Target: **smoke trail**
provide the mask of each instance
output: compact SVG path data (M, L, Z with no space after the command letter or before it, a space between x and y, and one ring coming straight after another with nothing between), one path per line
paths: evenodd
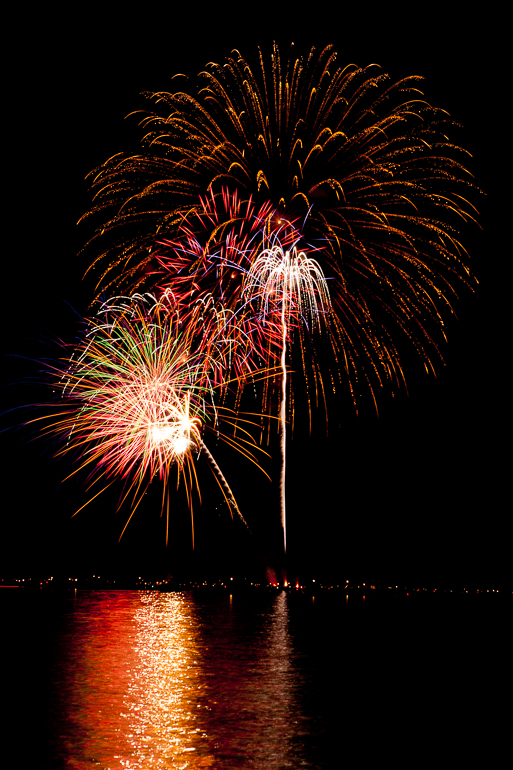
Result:
M210 451L202 440L200 439L200 445L212 467L217 479L225 494L228 504L233 507L249 531L251 531L247 523L241 513L234 496L221 470Z

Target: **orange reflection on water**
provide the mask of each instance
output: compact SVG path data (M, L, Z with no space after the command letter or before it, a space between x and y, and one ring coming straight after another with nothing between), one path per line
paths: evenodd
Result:
M200 725L202 688L197 650L197 634L192 597L182 594L141 593L137 595L120 593L103 594L96 607L88 607L80 633L74 632L74 639L81 642L80 660L66 698L68 721L73 721L73 730L68 732L65 749L68 766L81 769L102 767L127 770L167 768L213 768L213 759L208 750L208 740Z

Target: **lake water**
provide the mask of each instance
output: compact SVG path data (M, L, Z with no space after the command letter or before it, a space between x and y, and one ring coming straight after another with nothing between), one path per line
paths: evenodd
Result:
M365 768L391 764L395 767L460 766L467 758L488 767L499 766L501 739L510 731L503 695L510 701L506 647L508 622L505 607L466 602L459 597L423 603L398 600L374 603L328 591L316 596L258 591L235 594L202 591L177 593L123 591L40 594L4 590L1 597L8 666L14 677L14 689L4 697L16 729L6 737L15 748L15 768L160 770L165 768L266 769Z

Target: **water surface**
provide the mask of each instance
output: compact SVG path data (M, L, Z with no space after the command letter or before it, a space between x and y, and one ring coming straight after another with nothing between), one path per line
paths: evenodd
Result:
M3 603L4 617L10 619L14 643L11 658L17 674L13 714L23 736L18 748L20 768L32 753L37 768L127 770L177 768L259 769L365 767L385 759L401 766L420 766L443 747L447 758L495 750L485 739L493 715L497 747L505 722L497 698L506 685L499 657L489 658L493 648L501 650L501 639L493 639L501 624L495 615L455 604L450 606L365 605L359 598L350 605L343 595L304 596L258 592L235 595L201 592L168 593L127 591L78 592L54 596L18 596Z

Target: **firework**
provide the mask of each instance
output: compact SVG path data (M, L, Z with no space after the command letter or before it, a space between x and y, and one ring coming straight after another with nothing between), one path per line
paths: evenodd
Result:
M275 44L269 64L261 52L258 67L252 69L236 50L223 64L210 63L200 75L198 89L188 85L172 93L146 94L156 107L137 113L144 132L140 154L118 153L91 174L95 203L86 216L99 227L91 240L101 247L93 269L101 269L97 286L120 281L133 285L155 281L155 240L173 240L191 211L203 215L200 197L221 184L247 198L251 195L257 209L266 202L288 221L299 221L307 243L315 243L324 275L330 278L333 332L343 381L348 383L356 406L356 382L366 382L374 398L376 386L404 384L401 351L412 345L430 372L440 355L438 339L444 338L444 311L451 313L457 287L470 283L466 252L459 240L456 227L475 217L475 208L465 199L473 183L464 165L468 154L448 138L456 129L447 112L431 106L420 91L421 78L413 75L394 82L376 66L339 66L333 45L303 58L292 53L285 61Z
M286 502L285 489L286 467L286 406L287 376L286 363L288 328L293 317L300 317L311 328L319 324L319 315L329 313L330 301L326 280L317 261L308 257L304 252L298 252L295 244L290 252L275 244L270 248L264 249L255 260L244 278L242 294L247 297L248 304L256 301L264 317L277 315L281 318L282 340L281 366L282 370L282 389L280 413L282 466L281 479L281 515L285 552L286 550Z
M392 389L404 385L403 353L412 347L429 372L434 372L444 334L445 319L461 286L474 286L457 229L475 218L476 210L467 199L474 186L465 166L469 155L450 138L457 127L446 112L429 104L420 89L422 78L413 75L394 82L376 65L339 67L334 47L284 59L275 44L269 62L260 51L258 67L251 67L236 50L223 64L210 63L200 75L198 88L188 84L176 92L147 94L151 109L137 113L144 133L139 154L118 153L91 174L94 205L86 216L93 228L87 247L98 249L90 270L98 270L97 290L120 284L136 289L149 286L173 291L183 309L191 297L224 309L225 336L238 347L235 376L242 379L259 357L268 362L281 350L282 386L282 451L285 458L286 354L292 328L302 335L303 372L313 371L325 394L309 333L329 311L329 336L337 371L329 374L330 389L347 384L355 407L363 390L369 389L377 411L376 391L387 383ZM315 269L300 270L299 254L291 255L300 238L315 255ZM308 344L313 360L306 360Z
M243 381L256 368L269 364L279 346L280 330L270 317L266 321L242 300L241 290L245 274L250 270L256 256L264 247L266 236L275 225L275 213L270 204L265 202L256 212L252 199L241 200L236 192L232 194L226 189L219 194L210 193L199 201L199 211L193 211L184 219L173 240L163 239L156 244L153 261L155 265L154 273L160 291L171 291L185 313L191 301L212 303L222 309L224 321L224 338L235 342L230 358L234 375ZM286 244L293 237L291 231L281 236Z
M172 296L167 294L157 302L151 295L119 298L105 306L97 317L89 322L82 343L52 371L52 377L59 395L59 409L51 417L46 433L64 435L66 444L58 454L72 453L81 459L73 473L88 469L91 484L103 479L102 491L116 479L125 480L125 492L120 504L132 494L132 510L123 532L140 502L143 494L152 479L159 477L163 483L163 509L167 510L166 541L169 533L169 501L168 486L172 469L177 471L177 483L184 478L192 518L192 490L197 483L195 459L203 450L231 508L242 517L227 482L204 443L202 435L208 424L218 430L219 408L215 406L214 394L223 380L225 345L218 331L222 327L217 314L207 311L203 302L193 307L185 324L181 321ZM220 435L230 444L252 458L249 440Z

